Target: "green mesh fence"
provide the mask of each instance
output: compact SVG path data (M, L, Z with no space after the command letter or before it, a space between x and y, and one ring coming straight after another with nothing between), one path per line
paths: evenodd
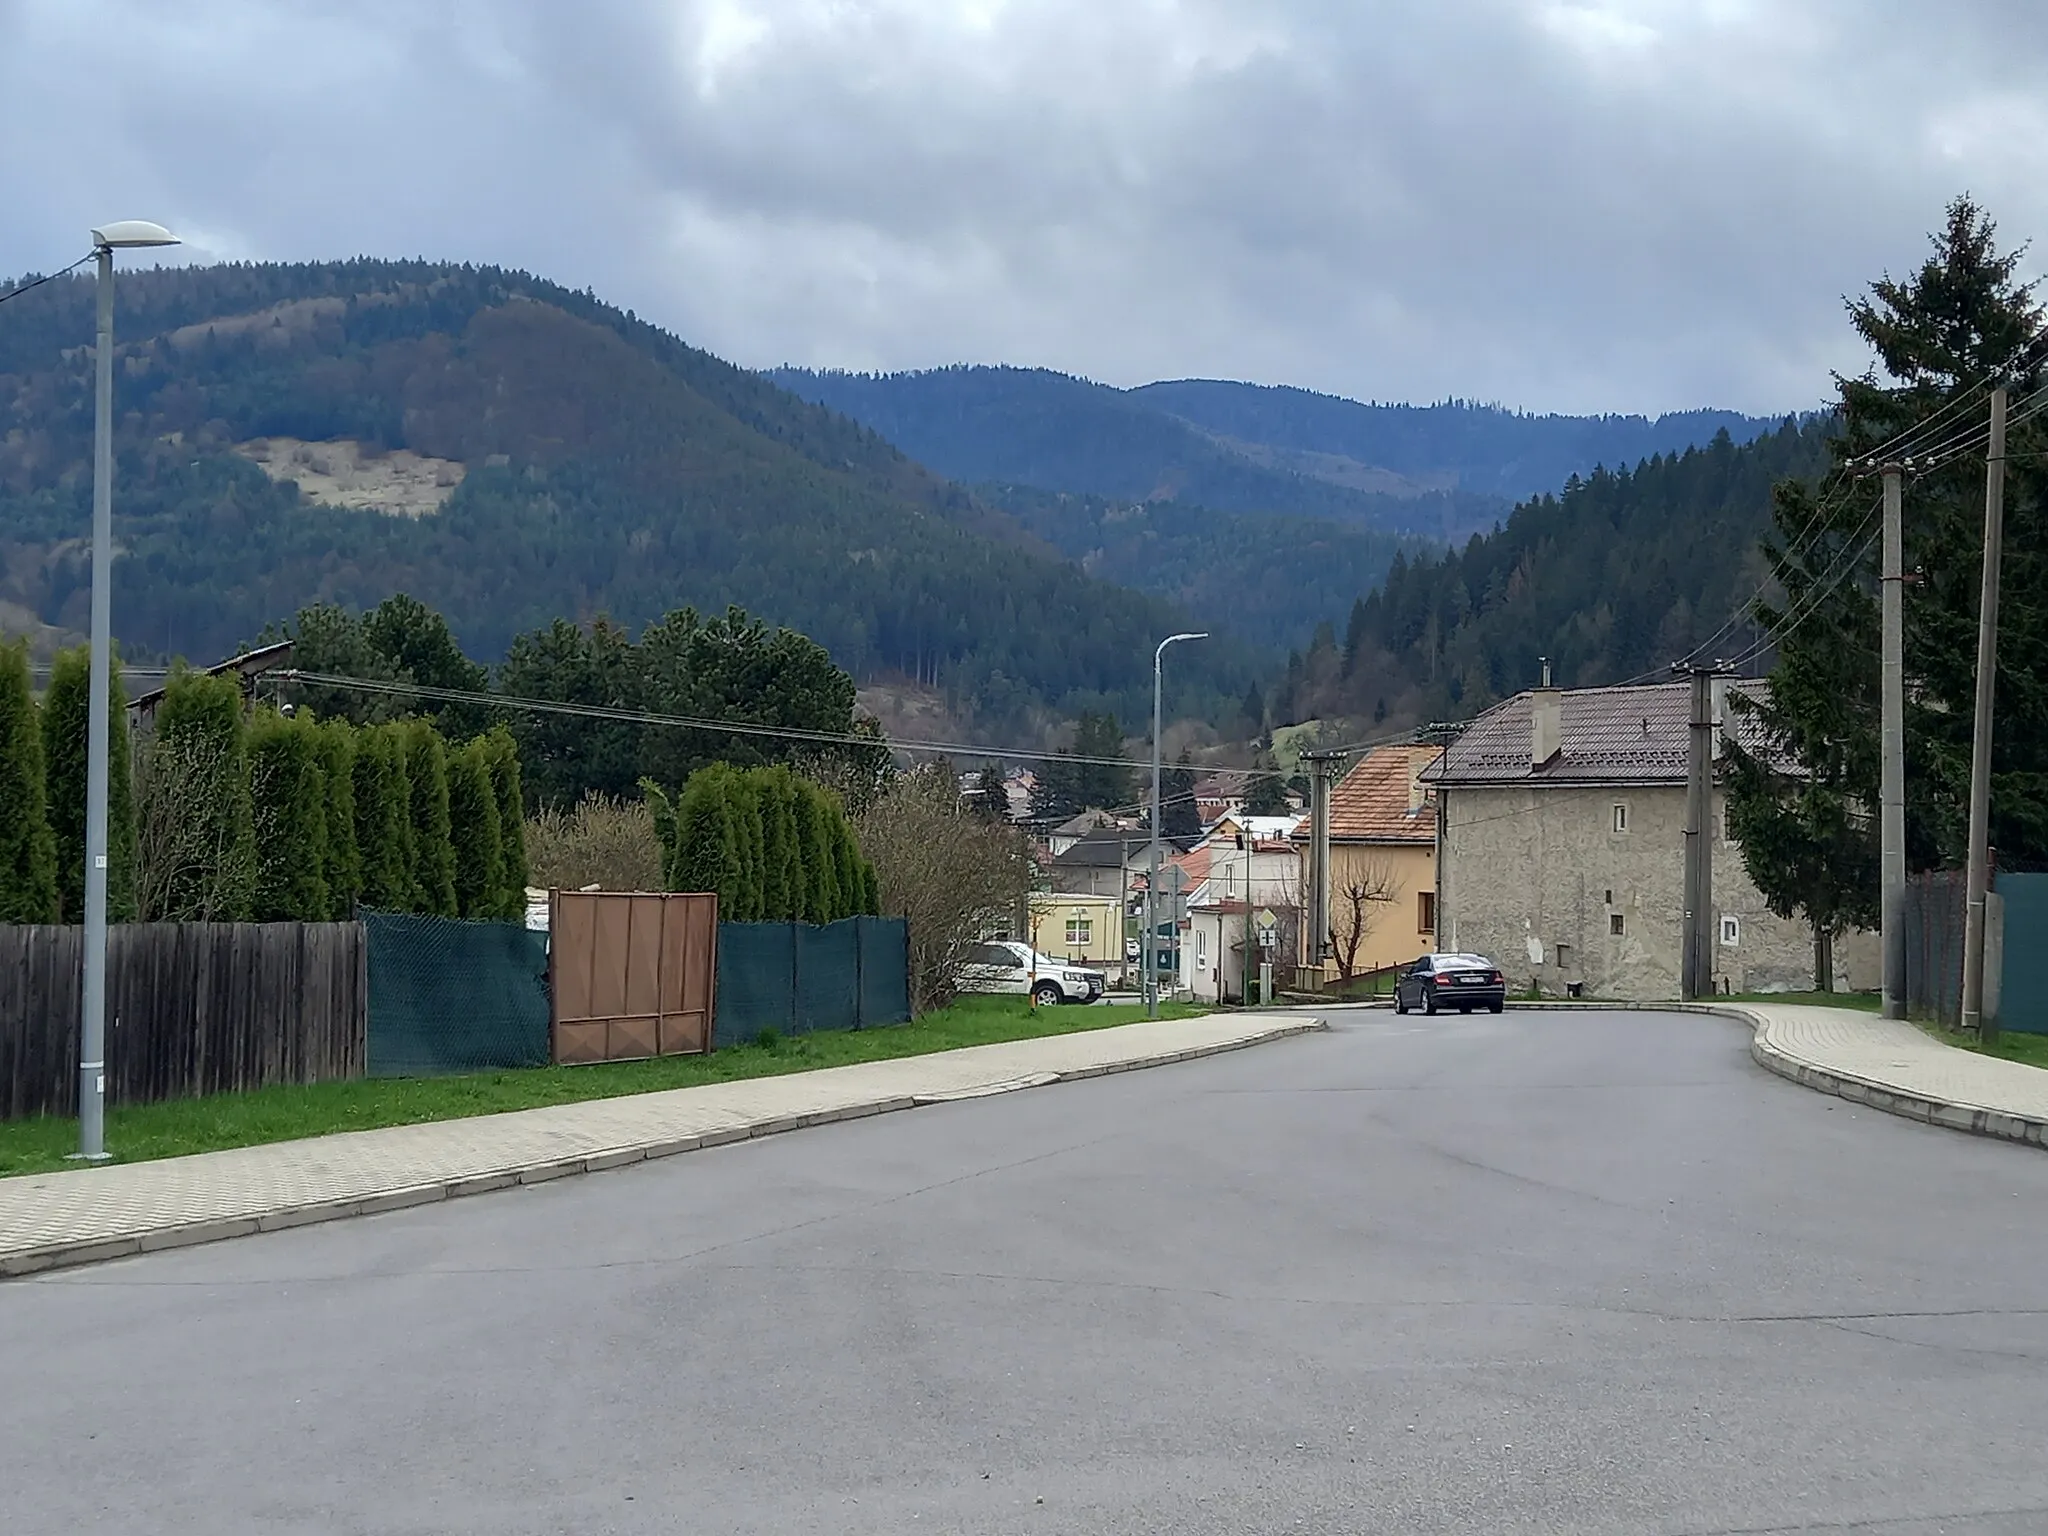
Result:
M2010 873L2000 870L1995 885L2003 906L2002 973L1997 1022L2005 1029L2023 1033L2048 1034L2048 873Z
M362 916L368 943L368 1074L373 1077L424 1076L547 1064L550 1058L550 1010L547 983L547 935L514 923L464 921L434 917L369 913Z
M820 926L797 923L720 923L714 1044L722 1047L749 1041L768 1028L783 1034L855 1029L909 1020L907 925L900 919L860 917Z

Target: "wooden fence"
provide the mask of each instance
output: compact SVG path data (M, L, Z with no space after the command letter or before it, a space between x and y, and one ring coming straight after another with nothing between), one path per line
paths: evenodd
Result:
M360 1077L365 1071L368 986L364 929L354 923L256 924L118 924L109 929L106 1054L110 1103L133 1104L271 1085ZM83 928L53 926L0 926L0 1119L76 1112Z
M553 1054L556 1063L577 1064L702 1052L711 1049L718 949L717 896L710 894L591 892L553 890L550 894L550 982Z

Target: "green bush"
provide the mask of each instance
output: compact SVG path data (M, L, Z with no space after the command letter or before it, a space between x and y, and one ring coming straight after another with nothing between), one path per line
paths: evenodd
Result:
M798 855L794 807L795 777L787 768L780 765L755 771L753 777L761 811L763 834L762 919L784 921L801 917L803 877Z
M492 777L489 743L478 737L449 755L447 768L449 813L454 860L454 883L458 915L467 919L493 919L501 916L505 896L499 808Z
M0 647L0 923L47 923L59 920L59 897L55 842L48 818L42 736L30 682L26 643Z
M327 788L320 728L308 717L288 717L266 710L251 718L247 730L250 779L256 829L256 873L251 911L255 921L322 921L331 911L327 879Z
M90 647L79 647L58 653L41 709L47 812L55 841L61 922L82 922L84 907L89 739ZM134 878L136 842L135 802L125 693L117 658L110 673L107 806L107 915L110 921L131 921L136 913Z

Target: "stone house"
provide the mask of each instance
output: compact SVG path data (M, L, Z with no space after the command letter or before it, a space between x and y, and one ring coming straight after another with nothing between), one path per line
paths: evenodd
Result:
M1423 774L1442 755L1440 746L1403 744L1376 748L1358 760L1331 789L1329 810L1330 880L1329 903L1331 958L1324 971L1325 980L1356 976L1407 962L1434 948L1436 919L1436 793ZM1308 867L1309 824L1304 817L1292 833Z
M1690 685L1683 681L1642 686L1524 692L1484 712L1421 777L1436 789L1438 833L1437 900L1438 948L1482 953L1503 967L1513 994L1535 985L1544 993L1654 1001L1679 995ZM1805 990L1814 984L1813 939L1807 924L1772 916L1744 869L1739 846L1729 841L1717 773L1709 825L1713 880L1712 969L1717 992ZM1715 757L1732 732L1753 751L1763 745L1752 715L1728 708L1729 688L1758 695L1768 683L1742 679L1714 685ZM1858 932L1837 942L1836 986L1847 990L1878 984L1876 936Z

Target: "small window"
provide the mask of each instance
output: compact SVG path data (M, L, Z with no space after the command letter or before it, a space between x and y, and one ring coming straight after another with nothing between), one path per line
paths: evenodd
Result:
M1625 834L1629 831L1628 818L1628 805L1620 803L1612 805L1611 812L1611 826L1614 834Z
M1418 892L1417 901L1418 933L1434 934L1436 928L1435 893L1430 891Z
M1614 891L1610 888L1605 890L1604 895L1604 904L1611 907L1614 903Z
M1725 947L1738 947L1740 942L1740 920L1738 916L1724 914L1720 921L1720 944Z
M1066 923L1066 944L1070 947L1086 947L1092 942L1092 919L1069 917Z
M1609 924L1610 936L1622 936L1625 931L1625 923L1623 913L1610 913Z

